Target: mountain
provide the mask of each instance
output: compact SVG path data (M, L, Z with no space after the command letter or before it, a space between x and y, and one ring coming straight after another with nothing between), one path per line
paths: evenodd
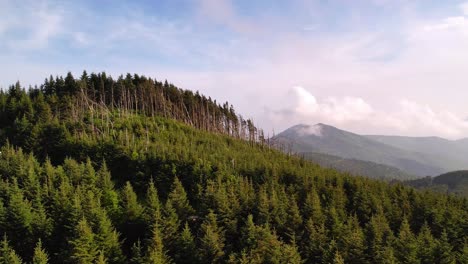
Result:
M321 153L307 153L301 153L301 156L308 160L310 160L324 167L332 168L342 172L346 172L355 175L364 176L370 178L378 179L388 181L395 180L399 180L403 181L406 180L419 178L419 177L406 173L399 169L394 167L367 161L352 159L347 159L339 157Z
M453 159L449 156L434 154L427 150L427 152L402 148L397 145L383 143L371 136L364 136L345 131L325 124L318 124L311 126L302 124L294 126L275 136L272 140L274 144L281 147L285 150L300 153L323 153L348 159L363 160L395 167L407 173L419 176L434 176L452 170L466 168L468 163Z
M208 97L142 76L129 74L115 79L102 73L84 73L76 80L70 73L65 77L52 77L36 88L26 89L17 84L0 93L0 263L107 263L112 264L135 263L291 263L383 263L385 259L395 263L407 263L409 254L413 263L452 263L467 251L468 200L435 192L420 192L411 187L354 176L321 166L294 155L288 155L269 146L251 120L242 119L227 102L221 105Z
M444 167L452 170L468 168L468 139L454 140L449 140L437 137L415 137L393 136L371 135L367 135L366 137L373 140L395 147L408 151L423 153L429 153L433 156L437 157L440 161L444 161Z
M435 177L425 177L425 178L408 181L404 183L408 185L420 189L427 189L445 193L454 194L463 196L468 197L468 170L458 171L451 172Z

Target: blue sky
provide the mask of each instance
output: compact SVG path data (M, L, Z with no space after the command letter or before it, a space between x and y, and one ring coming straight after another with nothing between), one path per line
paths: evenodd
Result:
M108 1L56 1L50 0L24 1L0 0L0 87L5 88L19 79L24 85L41 83L47 75L63 75L70 71L78 76L84 69L91 71L105 71L114 76L130 72L168 80L186 89L198 90L221 101L227 100L246 116L250 116L268 132L278 131L296 123L326 123L361 133L378 133L420 136L435 135L451 138L468 137L466 98L468 91L465 87L468 82L468 5L463 1L401 0L292 0L288 1L206 0Z

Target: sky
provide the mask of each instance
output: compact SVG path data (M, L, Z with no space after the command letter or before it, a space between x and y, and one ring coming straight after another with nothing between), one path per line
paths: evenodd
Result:
M468 137L468 2L447 0L255 0L158 0L130 1L108 0L98 1L0 0L0 86L4 89L19 80L23 86L39 84L49 75L64 75L70 70L77 78L83 70L108 73L117 78L120 74L135 73L160 80L165 79L184 89L196 90L221 102L228 101L245 117L249 117L270 136L296 124L324 123L362 134L379 134L413 136L437 136L452 139Z

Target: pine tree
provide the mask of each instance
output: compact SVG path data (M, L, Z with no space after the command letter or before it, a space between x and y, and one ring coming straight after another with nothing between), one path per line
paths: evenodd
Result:
M322 263L333 263L337 252L338 252L338 248L337 242L333 239L332 239L329 244L327 248L324 251L322 259Z
M300 211L295 199L293 197L289 199L289 203L286 209L286 233L294 239L299 238L302 236L303 228L303 224L302 226L303 221L301 216Z
M123 212L125 218L129 221L135 221L139 220L142 214L143 210L142 206L138 203L137 196L133 189L132 185L128 182L127 182L124 187L122 194L122 214Z
M98 171L96 175L96 185L102 192L102 196L101 201L103 206L111 217L117 215L119 199L117 192L114 189L114 184L112 180L111 175L108 169L105 161L104 160L101 167Z
M454 264L456 263L455 254L454 254L452 245L449 244L447 232L444 229L437 243L435 251L435 261L436 263L445 264Z
M32 263L35 264L47 264L49 260L49 259L48 255L44 249L43 249L41 240L39 240L34 250L33 260Z
M22 262L21 258L17 255L15 251L9 246L9 243L6 235L4 235L4 237L0 245L0 263L11 264L21 264Z
M30 202L25 199L23 193L19 188L16 181L15 181L13 185L13 191L10 192L10 198L9 204L6 215L6 227L7 233L11 238L11 243L18 251L20 255L31 253L25 251L27 248L35 246L32 240L32 228L33 220L32 207Z
M200 242L200 251L202 256L203 262L208 263L220 263L225 255L224 251L225 241L223 229L217 226L217 217L211 209L202 224L201 227L202 236Z
M364 233L360 227L358 219L356 215L348 218L348 222L347 222L343 236L341 239L345 247L344 255L347 262L352 263L365 263L365 253L364 255L365 247L365 240Z
M319 196L314 188L311 191L307 192L306 200L305 200L304 204L304 208L303 210L305 219L311 219L315 224L319 225L323 223L325 218L323 214L320 200Z
M98 254L98 248L95 239L95 235L92 231L86 219L82 218L79 222L76 228L76 235L74 239L70 242L72 246L72 255L71 257L75 263L83 264L87 264L92 263L95 261Z
M468 264L468 244L466 241L461 249L461 252L458 253L458 255L457 259L459 264Z
M426 221L421 228L417 239L418 241L418 258L420 259L421 263L422 264L430 264L434 263L434 252L436 244L433 237L431 233L431 231Z
M161 205L156 187L155 187L153 179L151 179L148 186L146 195L146 199L147 209L146 213L148 221L161 221L162 216L161 213Z
M367 237L366 244L367 248L366 253L368 261L372 263L373 262L382 263L390 259L394 259L393 252L390 247L393 243L394 238L393 233L388 224L387 220L383 214L379 213L371 217L371 221L367 223L365 232ZM388 257L392 254L392 258Z
M168 201L176 211L180 219L184 221L188 219L189 216L194 214L194 211L192 207L191 207L187 198L187 194L179 179L176 176L173 183L172 190L168 197Z
M103 251L99 251L99 254L95 263L98 264L106 264L108 263L104 255Z
M162 224L160 226L163 235L163 241L167 249L171 254L177 251L176 246L180 224L179 218L175 210L172 205L168 200L165 205L163 212ZM157 219L153 222L158 225Z
M313 221L311 217L306 224L306 234L302 242L303 246L303 251L306 258L310 261L316 263L321 263L322 261L323 255L329 243L328 238L324 224L316 225Z
M159 229L159 225L155 224L153 227L153 232L151 240L148 249L147 257L148 259L148 263L158 264L162 264L171 263L170 259L167 255L166 251L164 247L160 227Z
M333 260L333 264L345 264L344 260L339 251L337 250L335 253L335 255Z
M119 235L112 225L112 224L105 211L101 209L95 214L97 224L95 240L97 244L101 250L101 254L105 254L106 262L113 263L124 263L124 258L123 254L121 250L121 244L119 239Z
M144 264L145 262L143 251L140 240L139 240L131 246L131 254L130 263L133 264Z
M395 253L397 258L401 263L406 264L415 264L419 263L417 256L418 247L417 246L417 242L412 232L411 232L409 224L405 217L401 224L397 240L395 242Z
M303 263L303 262L299 253L299 251L295 242L295 240L293 240L291 244L283 244L281 247L281 255L280 253L281 258L279 262L282 263L295 264L299 264Z
M177 242L177 247L178 249L175 258L176 263L184 263L188 264L192 263L196 263L198 262L196 250L196 245L188 223L186 222Z

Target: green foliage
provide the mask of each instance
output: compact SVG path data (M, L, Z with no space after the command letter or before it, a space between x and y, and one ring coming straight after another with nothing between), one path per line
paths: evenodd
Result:
M164 264L171 263L171 259L167 256L163 243L161 232L159 227L156 223L153 228L153 233L149 246L147 254L147 258L149 263L160 264Z
M43 248L41 240L39 240L34 250L33 260L32 263L35 264L47 264L49 260L48 254L46 252Z
M0 144L5 145L0 148L0 233L6 235L0 249L1 263L88 263L335 263L464 263L467 250L468 203L466 199L429 192L419 192L407 187L348 175L320 167L298 157L285 155L271 148L259 139L261 133L251 123L241 119L228 104L220 106L210 99L140 76L128 76L113 80L104 74L86 74L81 79L63 78L49 78L41 89L27 91L16 86L8 92L0 91Z
M203 262L208 263L220 263L225 254L224 249L225 243L224 232L222 228L218 227L217 221L217 217L211 209L201 227L202 234L200 240L200 249Z
M76 228L76 234L74 239L70 241L72 248L72 253L71 257L75 263L85 264L92 263L95 261L98 255L98 249L97 244L95 240L95 235L92 230L85 218L83 218L78 224Z
M21 264L22 262L21 258L17 255L15 251L9 245L6 235L5 235L0 245L0 263L9 264Z

